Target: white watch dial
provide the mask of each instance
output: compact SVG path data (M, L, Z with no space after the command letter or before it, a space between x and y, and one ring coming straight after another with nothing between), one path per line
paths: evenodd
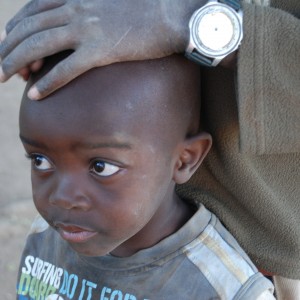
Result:
M206 47L214 51L218 51L218 50L222 49L228 45L232 39L234 34L234 26L231 19L227 15L222 12L214 12L209 14L204 15L198 25L198 35L204 47Z
M243 13L238 1L234 0L223 1L219 0L209 0L206 4L194 12L189 22L190 36L189 43L186 49L186 56L197 63L207 66L215 66L227 56L238 48L243 38ZM234 5L225 4L225 2Z

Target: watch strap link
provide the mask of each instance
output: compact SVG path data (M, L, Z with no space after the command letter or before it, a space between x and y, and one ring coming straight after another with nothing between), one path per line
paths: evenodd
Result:
M210 67L215 66L219 63L219 61L205 56L200 53L196 50L194 50L190 53L186 53L185 56L189 59L199 64ZM238 11L241 7L240 0L218 0L218 2L229 6L235 10Z
M213 59L205 56L201 54L195 50L194 50L190 53L186 53L185 56L190 60L196 63L200 64L204 66L213 66Z
M231 7L235 10L238 11L241 7L240 1L238 0L219 0L219 2L227 5Z

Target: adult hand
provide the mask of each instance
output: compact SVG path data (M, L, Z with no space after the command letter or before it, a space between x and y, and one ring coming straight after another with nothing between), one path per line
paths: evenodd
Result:
M42 58L64 50L73 49L73 53L57 65L47 74L38 81L29 91L29 97L33 99L41 99L89 69L120 61L158 58L175 53L183 52L188 41L188 21L193 11L202 6L207 0L159 0L155 1L145 0L116 1L98 0L32 0L19 11L12 20L8 21L0 46L0 55L2 63L0 70L0 80L5 81L18 72L26 79L30 71L36 71L42 64Z

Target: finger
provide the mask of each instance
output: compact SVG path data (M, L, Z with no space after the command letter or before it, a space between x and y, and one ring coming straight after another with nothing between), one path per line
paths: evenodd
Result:
M73 36L68 29L66 25L62 27L56 28L46 31L35 34L31 36L23 42L18 45L2 62L2 65L0 69L0 81L4 82L17 72L22 68L29 65L35 61L59 52L69 49L73 49L75 44Z
M28 92L28 98L35 100L40 100L44 98L55 91L68 83L74 79L78 76L95 66L94 62L83 59L83 55L79 52L75 52L56 65L48 73L32 86Z
M42 67L44 63L44 61L45 60L42 59L38 60L34 62L31 64L30 64L29 68L31 72L38 72Z
M0 39L0 43L3 42L6 37L7 36L6 31L3 31L1 34Z
M28 81L29 77L32 72L36 72L40 70L42 68L44 61L45 60L39 60L32 63L32 64L27 67L25 67L21 69L18 71L18 75L25 81Z
M21 78L22 77L23 80L26 81L29 79L30 73L30 69L28 67L24 67L26 68L21 68L23 69L19 70L18 74Z
M27 17L55 8L59 7L63 5L68 1L66 0L33 0L29 2L24 6L19 11L7 24L5 30L6 34L10 33L17 24L22 20Z
M44 12L37 15L28 17L19 22L15 27L2 42L0 46L0 56L2 60L20 43L33 34L65 25L68 23L68 16L63 8L59 8Z

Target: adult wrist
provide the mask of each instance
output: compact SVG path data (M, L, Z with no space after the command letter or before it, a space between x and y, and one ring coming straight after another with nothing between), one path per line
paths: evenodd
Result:
M179 53L184 53L189 40L189 28L188 26L190 18L194 12L196 10L203 6L208 0L189 0L185 1L179 0L160 0L161 8L162 19L167 29L167 34L169 38L170 48L172 48L172 52Z

